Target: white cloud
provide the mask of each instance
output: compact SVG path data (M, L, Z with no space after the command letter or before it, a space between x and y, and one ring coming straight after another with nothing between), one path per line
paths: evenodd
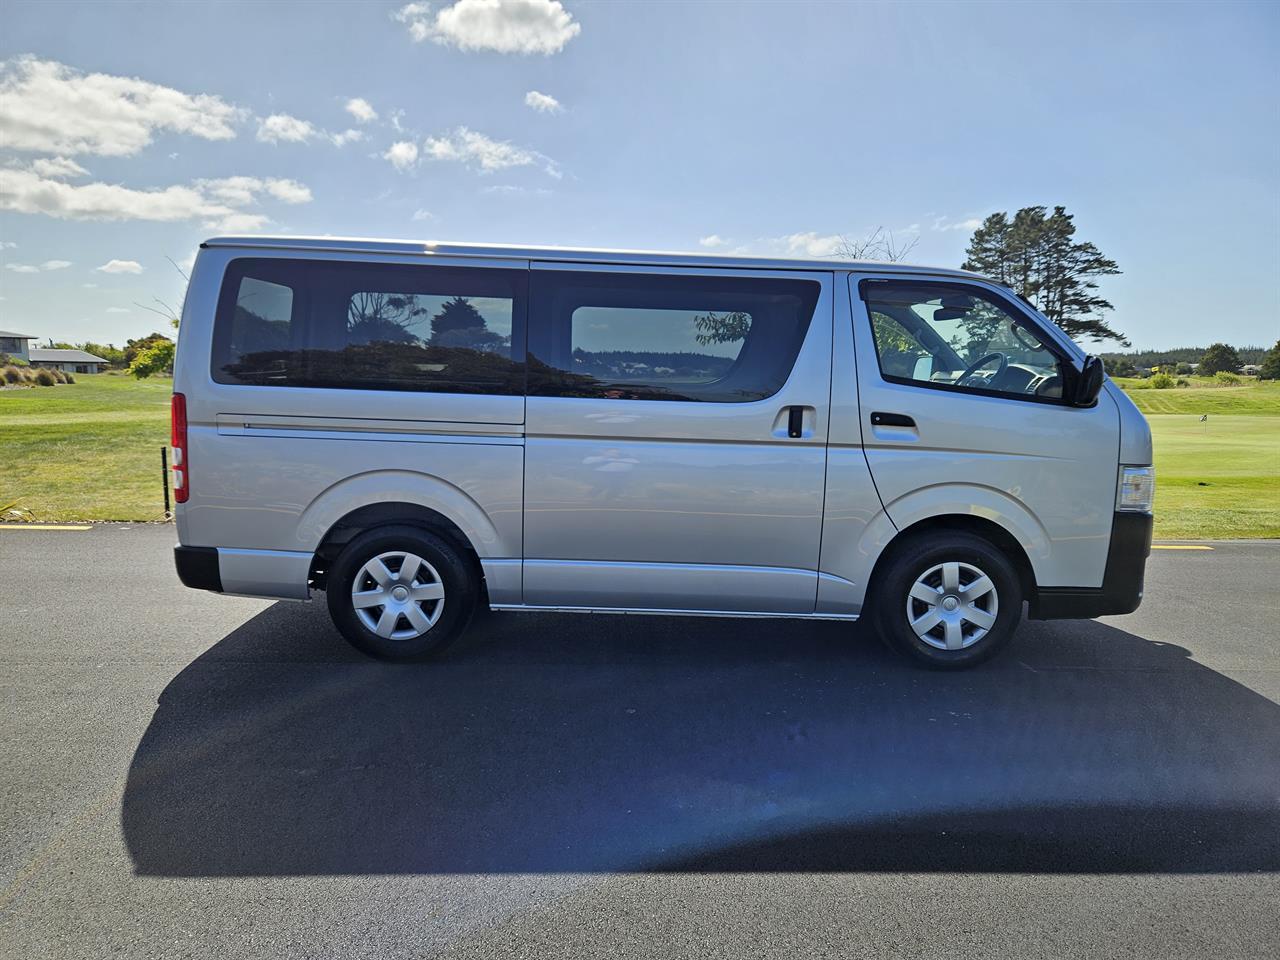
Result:
M81 284L82 287L88 289L93 289L99 286L96 282L87 282Z
M32 171L42 176L54 179L85 176L89 172L73 160L63 157L55 157L53 158L37 158L31 164Z
M349 128L337 134L327 134L328 139L337 147L343 147L348 143L362 141L365 137L365 132L354 128Z
M434 160L459 162L487 173L499 170L542 162L547 173L558 178L561 174L554 162L540 153L513 145L509 142L495 140L465 127L459 127L450 134L425 139L423 151L424 156Z
M7 249L12 249L17 247L19 245L15 242L9 241L0 241L0 250Z
M558 0L459 0L432 15L429 3L411 2L393 12L392 17L406 26L414 43L430 39L437 43L455 46L464 51L489 50L501 53L540 54L548 55L559 52L572 39L580 33L581 28Z
M114 307L108 307L104 312L111 314L126 314L131 312L128 308Z
M713 248L720 247L726 245L728 241L716 234L701 237L698 242L702 247Z
M378 113L368 101L362 98L350 98L345 105L346 111L360 123L368 123L378 118Z
M139 274L143 272L143 268L138 261L113 259L95 269L99 272L111 274Z
M418 162L419 152L417 145L410 141L397 141L382 156L387 160L398 170L403 172L415 166Z
M522 186L507 184L485 186L480 192L484 194L507 195L523 195L546 196L551 195L552 191L545 188L529 188Z
M230 231L256 229L270 220L261 214L245 214L242 208L268 198L291 204L305 203L312 199L309 189L296 181L284 179L237 177L196 181L190 185L175 185L157 189L135 189L116 184L97 182L77 184L41 177L31 170L0 169L0 209L70 220L140 220L164 222L199 220L208 228Z
M819 258L832 256L838 253L845 241L841 235L820 235L812 231L784 236L777 239L791 255L802 254L809 257Z
M243 113L217 96L203 94L191 95L140 79L99 73L85 74L57 62L25 57L0 63L0 140L8 149L63 155L94 154L106 156L132 156L151 143L156 132L176 132L214 141L234 138L233 125Z
M436 219L434 214L424 209L418 209L413 214L411 218L414 221L426 221Z
M262 193L283 202L293 204L310 202L313 198L310 189L294 180L274 178L257 178L244 176L225 178L196 180L195 185L214 199L231 207L248 206L258 202Z
M982 220L978 218L971 218L951 223L947 217L936 217L930 229L937 232L957 231L961 230L971 232L975 230L982 225Z
M557 113L563 111L563 106L555 97L536 91L532 90L526 93L524 101L527 106L540 113Z
M232 213L209 225L215 228L230 234L250 233L256 231L271 222L269 217L260 214L238 213Z
M273 198L288 204L294 205L311 202L313 197L309 188L295 180L275 178L269 178L262 181L264 191Z
M60 270L71 266L73 262L59 259L50 259L38 265L32 265L17 263L6 263L4 268L17 273L30 274Z
M315 127L309 122L286 114L274 114L260 120L256 136L258 141L275 144L282 142L305 142L316 135Z

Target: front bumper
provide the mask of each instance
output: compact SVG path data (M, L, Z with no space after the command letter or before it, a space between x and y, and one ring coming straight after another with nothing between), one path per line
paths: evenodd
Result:
M1115 512L1102 587L1093 588L1077 587L1039 587L1029 602L1029 618L1038 620L1059 619L1088 619L1101 616L1127 614L1136 610L1142 601L1146 560L1150 553L1154 517L1149 513Z

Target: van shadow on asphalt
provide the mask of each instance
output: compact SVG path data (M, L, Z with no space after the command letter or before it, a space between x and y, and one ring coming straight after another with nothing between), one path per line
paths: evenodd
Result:
M919 672L883 649L869 632L838 623L520 614L493 615L438 662L404 666L370 662L349 650L327 621L324 606L280 603L245 623L185 668L167 687L130 767L121 813L125 840L139 875L200 876L653 870L848 871L1206 872L1280 869L1280 706L1190 659L1188 651L1096 623L1026 623L1011 649L993 663L961 675Z

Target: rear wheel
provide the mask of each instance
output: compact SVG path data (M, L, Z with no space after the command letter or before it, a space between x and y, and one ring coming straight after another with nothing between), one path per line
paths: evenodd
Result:
M1018 575L1011 561L986 539L962 531L915 535L894 548L875 584L871 601L880 634L890 645L919 663L937 669L960 669L988 659L1010 640L1021 618L1022 595Z
M390 660L417 660L442 650L465 630L474 612L479 591L476 575L449 542L423 529L403 526L377 528L355 538L342 550L330 571L327 583L327 602L333 622L348 641L367 655Z

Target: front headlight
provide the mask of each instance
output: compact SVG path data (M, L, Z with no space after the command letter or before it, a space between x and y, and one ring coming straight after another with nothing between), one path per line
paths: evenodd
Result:
M1150 466L1121 466L1116 503L1116 511L1148 513L1152 512L1155 479L1154 468Z

